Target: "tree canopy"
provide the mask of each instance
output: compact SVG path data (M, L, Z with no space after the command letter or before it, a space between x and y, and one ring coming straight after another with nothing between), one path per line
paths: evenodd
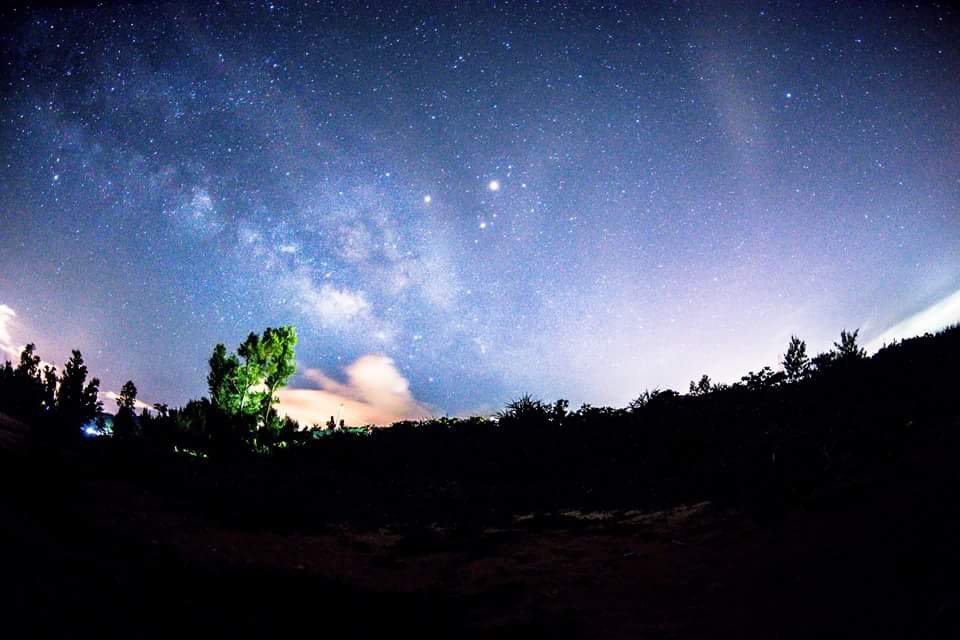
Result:
M296 370L295 349L297 342L296 329L292 326L283 326L276 328L267 328L262 335L251 333L238 348L236 353L228 353L224 344L217 344L209 361L210 371L207 379L211 404L218 410L232 416L244 416L254 420L257 428L271 426L275 418L274 407L276 391L286 383Z

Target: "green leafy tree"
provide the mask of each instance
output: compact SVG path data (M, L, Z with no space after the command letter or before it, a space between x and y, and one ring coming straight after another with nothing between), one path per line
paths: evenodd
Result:
M782 360L782 364L787 380L793 382L801 379L808 375L810 368L810 361L806 352L806 342L795 336L791 336L787 351Z
M275 329L267 327L259 344L259 349L257 354L258 372L262 376L266 391L258 396L260 407L261 424L266 425L270 423L273 406L277 399L275 395L276 391L285 384L296 371L295 350L297 339L295 328L291 326L283 326Z
M99 399L99 379L95 377L86 383L87 370L80 351L73 350L70 358L66 364L56 395L56 410L63 427L71 434L78 433L77 429L84 423L96 417L102 410L102 404Z
M242 397L246 389L242 387L239 378L240 361L235 354L227 354L226 347L222 344L217 344L209 361L210 372L207 378L211 404L229 414L237 413L242 403Z
M254 418L258 428L270 426L275 422L274 404L276 391L286 383L296 370L295 351L297 340L295 328L290 325L277 328L268 328L260 335L251 332L238 349L236 354L228 354L224 345L217 344L209 362L208 385L212 406L230 416Z

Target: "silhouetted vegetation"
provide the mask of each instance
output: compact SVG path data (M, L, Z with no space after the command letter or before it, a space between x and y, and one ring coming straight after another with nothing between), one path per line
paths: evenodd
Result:
M810 361L806 353L806 343L802 340L795 336L791 336L787 351L781 362L787 382L796 382L807 376L810 372Z
M123 386L117 400L118 410L113 420L112 431L114 437L125 439L129 439L138 435L139 426L135 412L137 390L135 384L131 381L127 381Z
M0 371L0 410L31 423L38 429L37 434L42 438L61 441L78 439L80 435L80 427L85 423L96 418L102 410L102 404L99 399L99 379L93 378L87 383L87 368L79 351L74 350L64 369L62 376L57 376L56 368L50 365L41 365L41 359L35 352L35 344L27 344L21 353L19 364L15 368L8 360Z
M201 497L222 512L277 526L283 523L324 522L337 518L468 519L565 508L645 508L703 499L772 505L810 492L825 481L896 457L902 441L931 421L960 415L957 363L960 359L960 327L886 346L869 359L857 342L858 331L843 331L833 350L808 360L804 341L792 336L779 372L766 366L731 385L716 385L705 375L684 396L672 390L647 390L625 408L583 406L573 411L564 399L551 404L524 395L493 417L441 418L396 424L383 430L301 429L294 421L276 416L273 395L293 372L295 334L291 327L250 335L234 355L218 344L210 360L209 397L192 401L177 410L160 405L134 419L135 386L129 382L121 392L115 430L129 444L121 450L135 473L167 490ZM29 419L53 414L73 425L92 416L95 380L86 385L82 357L75 351L57 388L54 373L43 372L30 346L15 369L9 362L2 371L3 411Z

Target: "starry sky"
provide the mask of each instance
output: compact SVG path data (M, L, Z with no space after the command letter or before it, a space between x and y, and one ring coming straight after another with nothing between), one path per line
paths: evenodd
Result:
M132 377L144 400L175 405L205 393L206 360L217 341L235 347L249 331L290 323L299 330L297 390L285 398L307 414L318 397L357 404L350 420L492 411L519 394L621 406L647 388L681 388L704 373L725 382L777 360L793 332L821 351L846 327L870 343L899 325L922 331L932 312L941 324L960 318L960 19L949 3L520 3L275 2L8 5L2 12L0 55L0 349L35 341L45 359L60 363L75 346L110 390Z

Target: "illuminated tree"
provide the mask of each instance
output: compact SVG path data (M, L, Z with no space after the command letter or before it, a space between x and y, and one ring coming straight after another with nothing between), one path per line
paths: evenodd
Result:
M277 328L267 328L262 335L250 333L235 354L228 354L223 344L217 344L209 362L208 386L212 405L228 415L254 417L260 427L269 425L276 392L296 372L295 347L297 342L296 329L290 325Z

